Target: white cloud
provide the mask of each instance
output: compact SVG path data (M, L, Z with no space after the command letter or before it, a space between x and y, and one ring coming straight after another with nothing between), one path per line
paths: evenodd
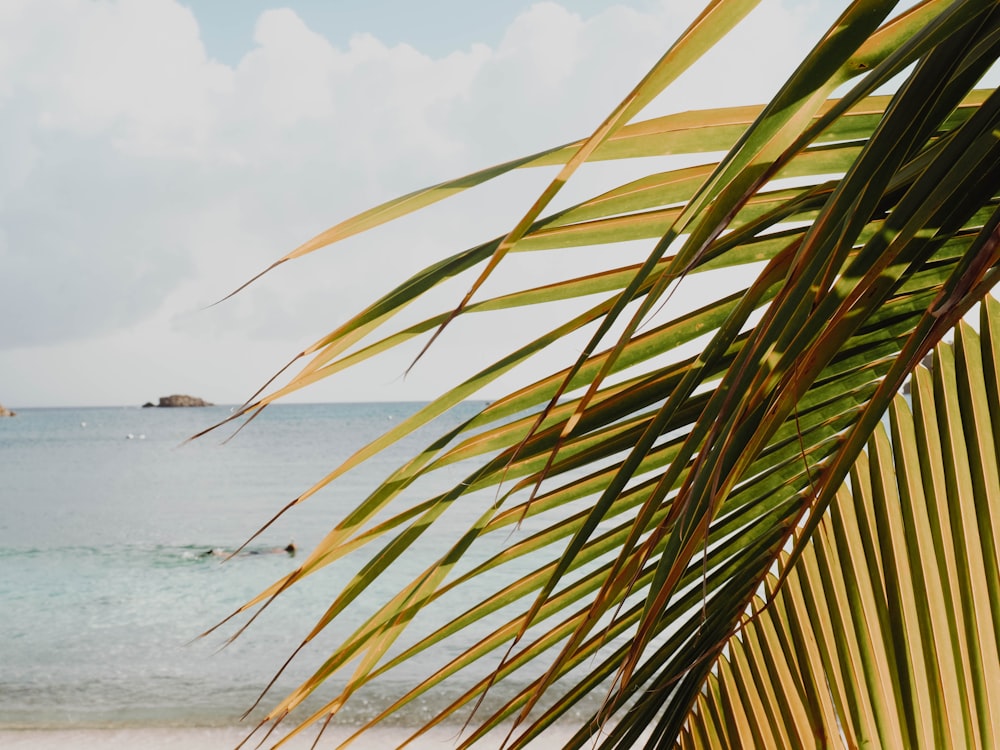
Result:
M20 93L33 97L40 130L70 134L80 137L108 138L120 151L144 158L189 154L210 135L213 102L231 86L232 71L207 59L199 37L197 23L190 11L172 0L122 0L118 2L62 2L57 14L43 4L36 4L38 12L27 19L36 30L36 43L22 53L21 62L26 74ZM19 26L5 28L10 37L20 33Z
M152 372L199 371L222 384L206 397L235 401L247 394L245 361L283 363L289 354L431 259L500 231L532 202L522 185L544 185L544 175L525 175L456 202L457 211L439 208L282 269L231 302L198 312L307 237L364 208L403 192L588 133L638 80L694 13L672 1L643 13L622 4L587 19L552 1L527 7L511 25L495 50L479 43L435 59L408 45L387 46L372 34L355 35L345 47L334 46L288 9L263 12L254 31L255 46L234 68L215 62L202 46L196 17L177 0L10 0L0 5L0 258L4 287L0 303L0 362L4 403L110 403L158 396L117 361L128 350ZM802 51L759 43L759 38L801 37L807 17L785 10L777 0L764 4L729 54L708 61L696 81L680 81L663 106L674 111L716 102L723 93L754 101L777 85L767 71L782 69ZM379 394L361 377L316 398L427 397L440 384L434 370L423 369L392 394ZM448 370L472 367L467 356L483 339L456 334L440 355ZM78 380L33 377L30 372L55 372L71 351ZM494 335L502 343L509 325Z

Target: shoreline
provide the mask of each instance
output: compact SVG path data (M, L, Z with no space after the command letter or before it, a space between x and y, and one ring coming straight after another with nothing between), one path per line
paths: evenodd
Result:
M0 729L0 746L7 750L64 750L69 747L79 750L132 750L137 747L153 750L227 750L237 747L246 737L249 727L147 727L122 728L38 729ZM352 747L396 748L408 738L415 728L385 727L371 730L353 743ZM435 728L406 746L415 750L443 750L457 746L461 740L458 725ZM556 725L528 746L540 749L563 745L574 733L575 727ZM329 726L316 748L336 748L357 729L346 726ZM311 748L316 736L315 730L309 729L280 747L290 750L304 750ZM480 741L482 747L497 747L505 736L505 730L498 729ZM256 747L264 733L258 733L245 747ZM260 746L270 748L280 738L272 736L271 741Z

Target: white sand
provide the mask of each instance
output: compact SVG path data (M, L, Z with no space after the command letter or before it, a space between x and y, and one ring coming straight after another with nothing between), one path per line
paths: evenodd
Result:
M131 729L27 730L0 730L0 747L4 750L146 750L232 750L243 740L247 730L240 728L137 728ZM402 729L385 728L371 732L351 744L350 748L387 750L398 747L411 733ZM455 728L438 729L407 746L416 750L441 750L456 747L459 741ZM562 746L572 734L572 729L555 727L532 745L540 750ZM317 748L335 748L350 735L350 730L342 727L329 727ZM316 735L310 732L294 738L281 747L290 750L309 750ZM482 741L477 747L494 748L500 745L504 735L497 733ZM243 746L249 750L256 747L256 740ZM272 735L271 741L262 747L270 747L278 739Z

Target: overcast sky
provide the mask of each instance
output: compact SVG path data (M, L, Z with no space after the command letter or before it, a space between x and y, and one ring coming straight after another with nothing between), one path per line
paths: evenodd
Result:
M698 0L566 0L561 3L376 0L291 0L283 5L261 0L2 0L0 12L0 402L10 407L138 404L171 393L190 393L218 403L240 403L292 355L419 267L510 227L552 174L523 175L459 201L281 267L233 299L208 306L307 238L353 214L409 190L586 135L638 80L700 8ZM765 0L724 47L652 105L649 115L714 105L762 102L781 82L774 71L784 71L813 44L841 4L832 0ZM305 391L298 401L427 399L471 367L485 340L502 347L516 327L508 322L473 335L458 327L404 380L405 355Z

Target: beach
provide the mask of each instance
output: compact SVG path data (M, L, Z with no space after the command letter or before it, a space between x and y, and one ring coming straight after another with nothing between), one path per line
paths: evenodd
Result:
M361 467L284 516L236 557L225 559L280 508L365 443L418 408L417 404L275 405L228 444L215 434L189 444L186 438L229 414L228 406L203 409L141 409L137 407L23 409L0 430L0 462L8 468L0 501L0 599L6 608L0 626L0 742L3 749L234 748L248 731L238 720L335 597L349 574L333 565L288 591L232 643L226 644L241 620L204 637L198 637L272 582L286 574L346 511L397 465L432 440L433 430L423 431ZM266 710L306 678L384 595L440 552L440 540L456 535L482 511L471 502L442 519L439 531L400 568L343 614L294 661L262 704ZM345 705L320 747L336 747L350 732L434 670L447 654L487 632L485 621L440 652L432 649L393 671ZM354 747L395 747L483 675L490 665L485 662L409 703L389 724ZM410 746L437 749L455 746L459 725L436 729ZM445 427L471 416L479 405L465 405L445 417ZM455 465L442 476L441 482L459 482L467 469ZM324 688L327 701L346 679L338 674ZM289 748L310 747L311 734L285 744ZM498 703L510 695L499 685L490 692ZM432 493L433 487L413 490L409 501ZM587 715L583 710L568 719L570 726ZM345 558L348 571L361 563ZM531 534L530 522L516 534ZM571 728L553 730L564 738ZM293 539L296 555L285 551Z
M112 729L0 731L0 747L9 750L128 750L140 748L154 750L223 750L236 747L245 737L245 731L238 728L145 728L141 729ZM350 747L359 748L397 748L411 735L407 731L390 728L375 730L354 742ZM407 746L416 750L440 750L456 747L459 741L456 728L435 729ZM572 734L570 730L556 727L545 738L535 741L531 746L541 749L561 746ZM323 737L319 747L335 748L351 735L345 728L331 728ZM309 750L315 738L315 733L306 733L281 746L290 750ZM499 733L494 733L481 743L484 748L498 747L502 738ZM246 747L256 747L255 743L247 743Z

